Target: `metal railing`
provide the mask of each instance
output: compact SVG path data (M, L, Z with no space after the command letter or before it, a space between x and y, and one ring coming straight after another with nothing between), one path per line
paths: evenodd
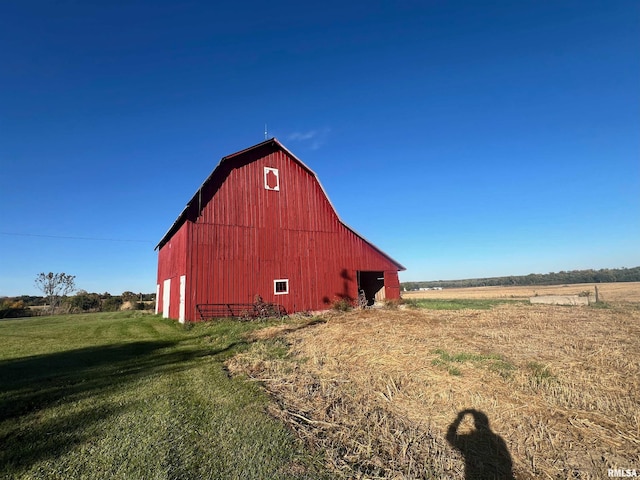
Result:
M200 316L201 320L209 320L217 318L234 318L244 320L271 318L281 318L287 316L287 311L283 306L276 304L262 302L262 303L247 304L235 303L197 304L196 308Z

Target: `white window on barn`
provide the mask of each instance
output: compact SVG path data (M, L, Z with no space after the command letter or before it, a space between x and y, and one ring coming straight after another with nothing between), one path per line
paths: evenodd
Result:
M278 169L269 167L264 167L264 183L265 189L275 191L280 191L279 184L279 173Z
M288 294L289 292L289 280L287 279L277 279L279 280L274 280L274 294L277 295Z

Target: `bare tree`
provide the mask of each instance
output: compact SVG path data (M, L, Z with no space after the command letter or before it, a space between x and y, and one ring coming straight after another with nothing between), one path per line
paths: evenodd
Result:
M75 290L75 276L64 273L55 273L49 272L48 274L40 273L36 276L35 283L36 287L43 292L48 299L50 307L51 314L55 314L55 309L60 301L60 297L67 295Z

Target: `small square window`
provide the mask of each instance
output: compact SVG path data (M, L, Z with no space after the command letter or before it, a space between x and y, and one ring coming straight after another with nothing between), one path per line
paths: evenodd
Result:
M274 294L276 295L287 294L289 293L289 280L287 279L277 279L279 280L274 280Z

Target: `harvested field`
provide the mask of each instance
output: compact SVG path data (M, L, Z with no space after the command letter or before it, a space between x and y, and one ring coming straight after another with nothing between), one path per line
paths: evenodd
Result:
M507 286L463 288L409 292L403 292L402 297L408 299L523 299L539 295L579 295L588 291L592 297L595 293L595 286L598 286L600 301L608 302L640 302L640 282L618 282L614 283L556 285L548 286Z
M329 315L304 329L285 325L255 332L260 338L273 340L254 344L254 348L231 359L230 370L261 382L277 401L272 413L287 421L307 442L325 450L328 463L341 478L501 478L508 478L512 468L515 478L591 479L607 477L607 468L640 468L640 307L623 303L606 308L541 306L521 304L502 304L486 310L371 310Z

